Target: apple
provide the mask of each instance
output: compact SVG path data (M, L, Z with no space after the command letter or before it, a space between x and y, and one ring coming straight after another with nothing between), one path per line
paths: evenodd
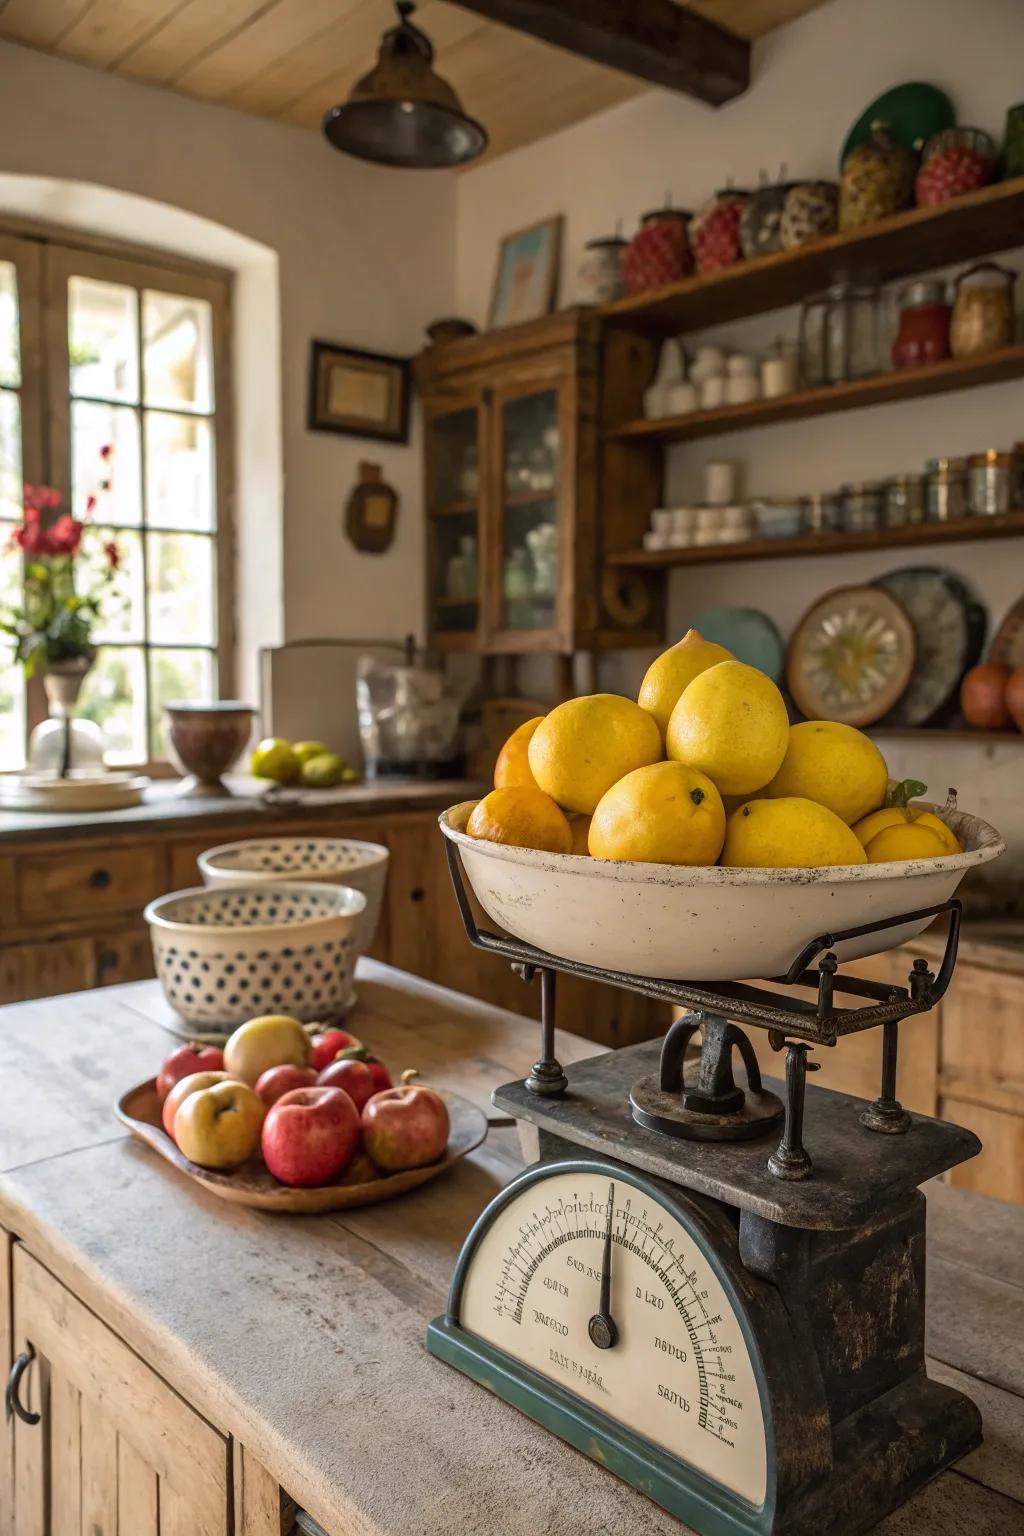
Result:
M286 1064L270 1068L261 1075L254 1086L256 1092L268 1108L286 1093L301 1088L313 1086L317 1083L317 1073L314 1067Z
M326 1067L317 1078L318 1086L339 1087L349 1094L357 1110L361 1112L364 1105L379 1090L369 1065L363 1061L342 1056Z
M391 1077L385 1065L364 1046L359 1045L344 1049L337 1054L334 1060L357 1060L365 1063L370 1068L375 1084L374 1092L382 1091L393 1086Z
M359 1048L360 1042L355 1037L343 1029L333 1028L313 1035L311 1063L319 1073L332 1061L340 1051L347 1048Z
M243 1083L229 1079L191 1093L178 1108L174 1118L175 1140L182 1153L199 1166L216 1170L233 1170L250 1159L259 1148L261 1131L266 1111L265 1105L252 1088Z
M176 1113L182 1102L194 1092L210 1087L219 1082L230 1080L229 1074L221 1070L208 1070L194 1073L178 1080L171 1089L163 1103L161 1111L161 1118L163 1126L168 1135L174 1139L174 1124Z
M266 1166L276 1179L289 1186L312 1187L330 1182L343 1172L352 1160L359 1142L359 1115L349 1095L340 1088L315 1086L295 1090L283 1096L268 1112L262 1130L261 1145Z
M421 1167L436 1161L443 1155L448 1141L449 1119L447 1108L440 1094L427 1086L409 1085L385 1090L374 1095L363 1108L361 1119L364 1145L374 1163L387 1173Z
M224 1065L222 1049L193 1041L174 1049L164 1060L156 1080L157 1095L162 1102L175 1084L186 1076L204 1071L219 1071Z
M306 1066L310 1063L311 1048L309 1038L302 1024L293 1018L283 1015L268 1015L255 1018L238 1027L229 1038L224 1049L224 1067L233 1077L252 1086L268 1068L284 1064Z

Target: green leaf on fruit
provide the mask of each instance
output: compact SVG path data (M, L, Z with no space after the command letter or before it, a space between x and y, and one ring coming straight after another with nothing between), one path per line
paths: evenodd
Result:
M905 779L896 783L891 784L887 793L885 803L886 807L904 808L913 800L927 793L927 785L920 781L912 779Z

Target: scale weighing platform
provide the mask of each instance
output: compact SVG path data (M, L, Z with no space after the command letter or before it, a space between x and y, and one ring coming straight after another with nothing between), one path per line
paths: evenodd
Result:
M981 1440L981 1419L972 1401L925 1373L925 1181L977 1154L981 1144L969 1130L904 1111L895 1096L898 1021L932 1008L947 989L955 965L960 909L955 900L933 910L950 914L946 953L936 976L917 960L904 989L841 974L832 950L845 938L906 923L921 912L818 938L801 952L777 993L743 983L660 982L577 965L476 927L453 850L448 853L469 940L542 979L541 1057L528 1078L495 1090L495 1107L536 1128L540 1158L495 1198L469 1233L454 1273L447 1310L427 1330L430 1350L646 1494L703 1536L853 1536L868 1529ZM555 982L558 970L591 977L689 1008L663 1038L563 1067L554 1058ZM881 1087L873 1104L822 1089L804 1122L807 1051L872 1026L882 1031ZM762 1027L786 1057L785 1083L764 1083L741 1023ZM836 1007L837 992L856 998L856 1006Z

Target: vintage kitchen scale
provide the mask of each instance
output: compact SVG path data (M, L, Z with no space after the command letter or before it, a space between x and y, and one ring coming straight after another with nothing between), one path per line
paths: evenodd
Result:
M895 1096L899 1020L932 1009L953 977L961 908L951 895L968 865L987 861L1003 850L996 832L973 817L953 816L964 854L923 864L859 866L850 871L669 870L601 863L474 843L462 834L458 810L441 818L455 891L471 943L505 958L542 984L541 1057L525 1081L504 1085L493 1104L536 1131L539 1159L492 1201L463 1244L445 1314L429 1325L429 1349L651 1497L704 1536L851 1536L864 1531L981 1441L981 1416L966 1396L927 1377L924 1366L925 1200L918 1187L926 1180L976 1155L979 1140L964 1128L905 1112ZM664 1038L561 1067L555 1056L555 994L559 970L684 1006ZM805 1076L811 1047L832 1047L855 1031L881 1028L880 1096L872 1103L821 1090L813 1099L805 1126ZM916 959L905 989L845 974L838 964L901 942L948 913L946 951L936 974ZM696 984L653 970L667 919L694 930L679 949L699 945L718 980ZM790 964L754 973L747 967L784 941L783 927L801 911L865 918L789 945ZM764 1083L742 1024L767 1029L773 1047L785 1051L785 1084ZM749 926L713 941L721 916L742 885ZM613 960L640 953L645 974L589 963L593 952ZM465 886L508 933L480 929ZM729 970L775 976L775 990L727 979ZM587 924L564 901L573 881Z

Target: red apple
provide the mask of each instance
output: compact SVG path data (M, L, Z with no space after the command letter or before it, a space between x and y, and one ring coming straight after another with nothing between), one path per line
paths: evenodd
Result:
M359 1140L359 1115L349 1095L340 1088L315 1086L295 1090L283 1096L268 1112L263 1128L261 1142L264 1159L269 1170L279 1181L289 1186L312 1187L330 1182L343 1172L354 1156Z
M260 1076L255 1085L255 1091L269 1108L283 1095L294 1090L314 1086L318 1080L315 1068L288 1064L283 1064L269 1069Z
M426 1086L410 1085L382 1091L373 1096L362 1110L362 1126L364 1145L374 1163L385 1172L395 1172L424 1166L438 1160L446 1148L449 1131L449 1116L444 1100L436 1091Z
M325 1068L317 1078L318 1085L341 1088L349 1094L357 1110L361 1112L363 1107L379 1090L369 1065L363 1061L342 1056Z
M373 1076L375 1085L374 1092L382 1091L393 1086L392 1080L389 1072L385 1065L364 1046L359 1045L343 1049L335 1056L334 1061L349 1060L356 1060L366 1063L369 1067Z
M342 1049L353 1047L358 1047L360 1043L357 1038L342 1029L332 1028L312 1036L312 1044L311 1063L318 1072L325 1068Z
M186 1076L203 1071L216 1071L224 1068L223 1053L221 1049L193 1041L177 1048L165 1058L156 1080L158 1097L162 1102L175 1084Z
M168 1135L174 1140L174 1122L177 1111L186 1098L196 1091L210 1087L219 1082L230 1080L227 1072L216 1070L193 1073L177 1081L164 1100L161 1112L162 1124Z

